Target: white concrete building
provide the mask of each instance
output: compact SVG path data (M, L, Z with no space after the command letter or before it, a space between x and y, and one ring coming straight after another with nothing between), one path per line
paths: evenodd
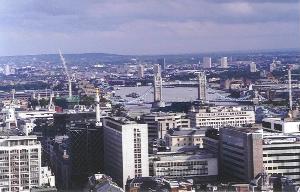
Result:
M41 144L37 140L37 136L16 136L2 135L0 138L0 191L29 191L31 188L41 186Z
M255 114L254 110L246 108L238 107L202 107L202 108L194 110L194 109L189 112L189 117L191 121L191 127L208 127L219 128L223 126L235 126L240 127L247 124L254 124L255 122Z
M212 67L212 64L211 57L203 57L203 68L208 69Z
M138 64L137 70L139 79L140 78L144 78L144 65L140 64L139 66Z
M257 71L256 64L255 62L251 62L249 66L250 72L253 73Z
M27 118L33 119L42 118L53 119L53 114L57 112L53 110L48 111L50 110L35 110L33 111L17 111L16 113L16 117L19 119L29 119Z
M206 151L203 151L192 154L184 153L180 154L163 154L156 157L153 162L153 172L154 176L162 176L167 178L178 177L187 177L189 178L194 177L198 177L206 178L207 181L210 176L210 180L215 180L218 175L218 162L216 156Z
M262 120L262 125L264 130L276 132L287 133L299 133L300 131L300 122L299 120L291 119L288 118L283 120L280 118L266 118Z
M27 136L33 131L33 128L37 125L35 124L33 119L26 119L18 121L18 126L21 131Z
M41 167L41 185L44 186L55 187L55 177L52 173L49 167Z
M141 120L142 122L147 124L148 126L148 138L150 143L153 139L159 139L157 138L163 139L168 130L172 128L189 128L190 126L190 120L186 118L186 114L182 113L173 113L155 112L151 112L153 113L145 114L141 116Z
M263 141L263 163L267 173L270 174L279 174L287 177L294 180L298 185L300 182L300 164L299 160L300 150L300 137L298 136L289 135L285 134L267 133L264 132Z
M148 147L148 129L147 124L139 124L133 121L130 121L124 118L109 118L104 119L103 123L104 133L104 168L105 172L113 178L117 183L121 187L125 188L126 183L127 179L131 178L140 177L144 177L149 176L149 170Z
M169 130L167 134L165 136L166 146L170 148L172 151L177 150L181 148L189 148L197 146L197 147L202 148L203 148L203 143L202 138L205 137L205 133L206 129L202 130L198 129L186 128L188 129L175 129Z
M220 67L223 68L228 68L228 61L227 57L221 57L220 62Z

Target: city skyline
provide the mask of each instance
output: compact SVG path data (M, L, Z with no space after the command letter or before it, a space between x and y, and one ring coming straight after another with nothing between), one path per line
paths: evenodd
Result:
M216 52L223 51L236 51L299 48L300 31L299 16L300 0L276 1L265 0L257 1L248 1L232 0L228 1L214 0L207 0L197 1L191 0L183 2L179 1L128 1L124 0L112 1L78 1L74 2L66 1L61 2L47 1L42 3L38 1L22 2L2 0L0 8L0 45L0 56L55 53L60 48L66 53L79 53L96 52L120 54L170 54Z

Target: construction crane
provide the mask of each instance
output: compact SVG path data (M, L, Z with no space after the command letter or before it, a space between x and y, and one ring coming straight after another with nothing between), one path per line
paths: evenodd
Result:
M67 74L68 84L69 94L69 98L72 98L72 85L70 76L67 68L65 59L62 54L61 51L62 50L59 50L59 54L63 65L65 70L66 76Z

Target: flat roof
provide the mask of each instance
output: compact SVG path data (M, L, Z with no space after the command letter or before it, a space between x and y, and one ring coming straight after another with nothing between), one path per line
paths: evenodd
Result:
M227 126L229 127L220 128L220 130L224 129L228 129L233 130L238 132L247 133L255 133L262 132L262 128L258 127L233 127Z
M192 128L188 129L184 128L185 129L171 129L168 133L172 136L184 136L199 135L205 135L205 133L208 128L204 128L200 129Z
M180 160L184 161L191 160L197 160L211 158L217 158L216 155L206 150L194 150L193 152L175 153L166 153L155 156L155 157L159 158L159 161L173 161Z

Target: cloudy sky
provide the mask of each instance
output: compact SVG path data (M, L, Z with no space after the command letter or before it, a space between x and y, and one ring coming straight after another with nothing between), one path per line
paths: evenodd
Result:
M0 0L0 55L8 55L56 53L59 48L65 53L99 52L123 54L161 54L184 53L194 53L235 50L279 49L284 48L300 48L300 0Z

